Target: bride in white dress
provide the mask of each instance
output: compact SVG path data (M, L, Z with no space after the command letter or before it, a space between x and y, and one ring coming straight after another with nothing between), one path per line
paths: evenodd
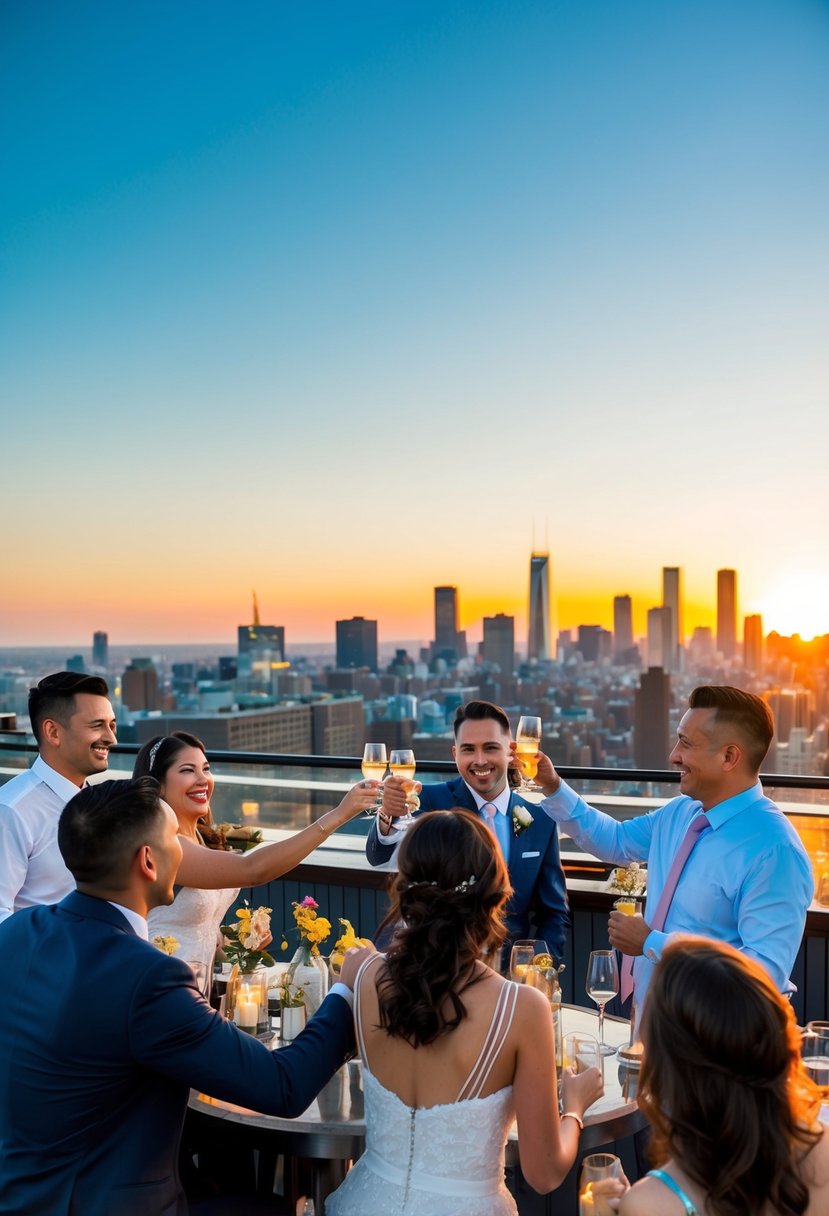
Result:
M548 999L538 990L506 981L480 960L498 950L505 937L503 910L510 891L507 871L494 837L480 819L463 810L424 815L410 828L400 847L392 905L386 923L399 925L387 956L373 956L364 963L355 986L355 1027L363 1063L367 1149L326 1204L326 1216L513 1216L518 1210L504 1183L504 1149L510 1124L517 1118L522 1172L531 1186L542 1194L559 1186L576 1158L582 1115L603 1090L600 1075L595 1067L577 1076L568 1070L562 1079L564 1115L558 1114L552 1021Z
M378 782L363 782L351 788L339 805L287 840L259 847L243 855L226 850L221 836L210 827L210 801L215 784L202 741L189 733L180 732L151 739L137 754L133 776L152 776L159 781L161 795L177 815L183 855L176 882L176 897L170 906L153 909L149 917L149 936L174 936L180 944L176 952L183 961L201 964L208 981L212 970L222 919L242 887L255 886L281 876L313 851L331 832L373 804Z

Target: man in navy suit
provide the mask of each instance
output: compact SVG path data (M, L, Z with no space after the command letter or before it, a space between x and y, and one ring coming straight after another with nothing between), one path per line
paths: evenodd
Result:
M20 910L0 925L0 954L12 967L0 1005L0 1211L35 1216L180 1216L188 1210L178 1176L177 1155L190 1086L262 1112L291 1116L302 1113L353 1047L350 990L358 959L349 956L343 968L344 989L338 984L294 1044L275 1053L212 1010L200 994L190 966L148 944L146 918L150 908L171 902L181 851L174 812L159 798L157 782L146 777L130 781L109 781L83 789L65 806L58 828L58 847L78 887L58 904Z
M454 724L455 743L452 752L461 777L448 782L424 786L420 794L420 807L416 814L459 807L480 815L491 825L507 862L513 893L506 910L509 940L532 937L543 938L557 962L562 960L570 921L564 875L561 866L557 830L550 830L549 817L508 787L508 770L513 762L509 721L502 708L485 701L472 701L457 709ZM367 835L366 856L373 866L390 863L404 833L395 829L394 820L405 813L406 784L392 777L385 782L383 808ZM521 822L530 819L526 828Z

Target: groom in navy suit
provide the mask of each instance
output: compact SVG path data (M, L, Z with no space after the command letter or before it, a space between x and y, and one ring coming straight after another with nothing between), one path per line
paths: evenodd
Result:
M58 904L20 910L0 925L0 956L14 965L0 1003L0 1212L44 1216L178 1216L188 1211L178 1176L177 1155L190 1086L265 1113L292 1116L302 1113L354 1046L349 991L358 960L350 955L343 967L344 988L337 984L294 1044L275 1053L212 1010L200 994L190 966L148 944L146 918L150 908L171 902L181 851L174 812L159 798L157 782L146 777L128 781L108 781L83 789L65 806L58 828L59 849L78 887Z
M470 701L455 712L453 755L461 777L448 782L424 786L420 794L420 808L415 814L459 807L480 815L491 825L507 862L513 893L507 907L507 926L510 941L530 937L543 938L557 962L562 960L570 922L565 881L560 859L557 830L551 830L548 816L508 787L508 770L513 762L509 719L503 710L487 701ZM391 861L403 833L395 829L394 820L405 812L405 783L391 777L385 782L383 808L367 835L366 854L370 864L377 866Z

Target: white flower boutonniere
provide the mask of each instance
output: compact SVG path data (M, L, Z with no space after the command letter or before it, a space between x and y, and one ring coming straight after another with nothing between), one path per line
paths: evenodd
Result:
M512 808L513 831L516 837L521 835L533 822L533 817L525 806L515 802Z

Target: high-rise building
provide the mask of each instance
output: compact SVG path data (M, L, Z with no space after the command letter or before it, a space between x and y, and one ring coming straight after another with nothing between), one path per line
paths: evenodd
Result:
M614 658L619 659L631 651L633 647L632 601L630 595L619 595L614 597L613 605L614 621L613 634L613 648Z
M725 659L734 658L736 651L737 594L736 587L736 571L732 569L722 569L717 571L717 649Z
M86 671L83 654L76 654L67 658L65 664L65 670L72 672L82 674Z
M133 658L122 676L122 702L125 707L134 711L154 711L160 708L158 692L158 675L150 658Z
M636 767L648 769L665 769L669 767L668 757L671 750L669 728L669 715L671 703L671 684L670 675L659 668L650 667L640 678L640 685L635 694L635 713L634 754Z
M547 660L552 658L550 642L551 638L550 592L549 585L549 552L533 552L531 556L530 569L528 613L528 660Z
M285 631L284 626L261 624L256 594L253 594L253 623L248 625L239 625L237 629L239 655L264 656L266 651L273 662L282 662L285 657Z
M433 657L456 661L467 656L466 633L458 630L458 604L457 587L445 585L434 588L434 608L435 636L432 651Z
M597 625L579 625L577 631L578 637L577 648L585 662L597 662L609 656L610 651L611 637L610 633L602 627Z
M743 633L744 643L744 665L747 671L753 674L761 674L764 666L764 642L762 617L759 613L745 616Z
M514 617L499 613L492 617L483 617L483 637L482 656L485 663L496 665L503 676L511 676L515 669L515 650Z
M93 667L106 670L108 666L108 634L104 631L95 631L93 635L92 658L92 663Z
M664 671L670 669L670 659L672 648L671 609L666 607L656 607L648 610L647 617L647 658L648 668L659 668Z
M663 567L662 573L663 587L663 595L662 606L671 610L670 639L670 652L667 657L669 661L664 664L665 670L676 671L680 669L680 648L684 644L682 614L681 567Z
M365 667L375 673L378 669L377 620L366 620L361 616L356 616L348 620L336 620L336 663L338 668L343 669Z

